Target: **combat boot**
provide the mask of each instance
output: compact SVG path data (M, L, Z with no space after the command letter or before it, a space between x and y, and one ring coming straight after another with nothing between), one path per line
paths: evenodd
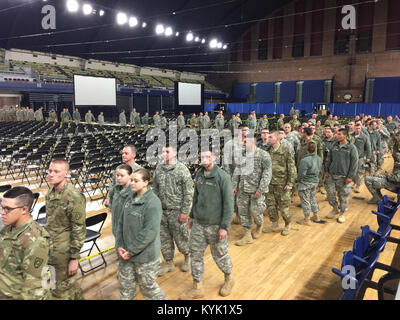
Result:
M286 236L288 235L291 228L290 223L289 223L285 225L285 227L281 233L282 236Z
M262 225L257 225L256 230L252 232L252 235L253 239L258 239L261 235L262 229Z
M185 272L189 271L190 265L190 261L189 254L184 256L184 262L181 267L181 271L184 272Z
M278 222L274 222L273 221L272 226L268 227L264 227L262 231L263 233L267 233L280 232L280 230Z
M225 274L225 280L219 292L220 295L224 297L228 296L230 295L235 282L233 279L231 274Z
M377 204L381 201L381 197L380 199L379 197L374 195L373 198L372 198L366 203L371 204Z
M326 217L326 218L331 219L333 219L339 212L337 207L333 207L332 209Z
M160 268L158 275L158 276L162 276L167 273L173 271L175 268L174 262L171 259L170 261L166 261Z
M253 243L254 241L251 235L251 231L249 229L245 229L245 232L242 238L234 243L238 246L242 246L244 245Z
M297 221L297 224L308 226L311 226L310 219L309 215L308 217L307 215L303 220Z
M318 214L319 213L313 213L313 216L311 217L311 221L315 222L319 222L320 220Z
M186 300L195 299L199 299L204 297L204 291L202 281L198 282L195 280L193 280L193 284L191 288L182 294L179 298L179 300Z
M339 223L344 223L345 221L345 219L344 212L340 212L339 216L337 220Z
M356 185L355 186L353 190L355 193L360 193L360 186Z

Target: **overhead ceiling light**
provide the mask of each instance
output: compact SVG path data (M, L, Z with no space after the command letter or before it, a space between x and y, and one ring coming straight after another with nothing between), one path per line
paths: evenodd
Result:
M194 35L193 37L193 32L192 34L191 32L187 34L186 39L189 43L190 42L193 41Z
M104 16L105 12L104 10L100 10L99 13L100 16Z
M79 2L78 4L77 0L68 0L66 5L69 12L77 12L79 9Z
M218 43L217 39L212 39L209 44L210 48L215 49L217 47Z
M179 31L178 33L177 31L175 35L178 37L180 35Z
M207 41L203 38L201 42L203 44Z
M128 19L126 14L121 12L117 14L117 22L119 25L123 25L123 24L127 23Z
M145 28L147 25L147 23L145 22L142 23L142 28Z
M129 26L131 27L135 27L138 23L138 21L136 17L131 17L129 20Z
M156 26L156 34L161 34L165 32L164 26L161 24L160 24Z
M195 39L195 42L199 42L200 40L201 39L197 36Z
M173 33L173 31L171 27L167 27L165 30L165 35L168 37L172 35Z
M223 43L219 42L218 41L217 48L221 49L222 48L222 44Z
M222 48L225 50L227 49L227 45L225 43L225 46L224 44Z
M92 13L93 9L91 5L89 4L84 4L82 8L84 15L88 15Z

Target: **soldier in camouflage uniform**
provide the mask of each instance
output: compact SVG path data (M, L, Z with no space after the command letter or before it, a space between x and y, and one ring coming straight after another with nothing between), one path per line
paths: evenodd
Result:
M237 131L238 127L238 121L237 123L235 114L232 114L232 116L230 120L229 121L229 129L230 129L233 134L236 128Z
M145 131L148 129L149 123L149 119L147 111L143 117L142 116L142 121L143 127Z
M37 222L33 220L29 212L34 199L32 192L28 189L24 187L16 187L6 192L1 202L2 210L2 219L5 226L0 232L0 263L1 267L0 276L0 300L10 299L21 300L41 300L48 299L49 291L47 287L42 285L44 281L43 277L46 271L46 267L51 249L51 243L49 234Z
M71 300L83 299L82 291L77 280L78 260L80 256L80 252L85 240L86 232L86 203L85 198L82 193L75 189L73 185L66 180L69 173L69 164L64 160L55 160L50 163L48 174L48 181L51 187L46 196L46 224L45 228L50 235L54 246L54 251L49 260L49 264L55 267L56 275L56 288L51 291L53 299Z
M211 124L211 121L208 115L208 112L205 112L204 117L204 129L209 129Z
M99 116L98 114L98 124L102 126L103 124L104 126L104 117L103 112L100 112Z
M261 118L258 122L257 128L257 132L260 133L262 129L265 129L263 128L269 129L269 122L266 114L265 114L262 119Z
M350 135L353 137L354 143L357 149L359 158L358 169L354 179L355 186L354 191L356 193L360 193L360 187L363 181L363 177L365 172L365 165L370 162L371 156L371 144L368 135L362 133L361 124L357 123L354 128L354 132Z
M285 139L286 136L284 131L285 130L281 129L277 131L279 132L280 143L288 148L293 157L294 159L295 157L295 153L293 145L288 141L290 140ZM268 136L267 134L267 138L268 140ZM266 152L268 150L267 148Z
M193 113L191 118L190 121L190 128L195 130L197 131L199 126L198 121L197 117L196 119L196 115L197 114Z
M243 237L234 244L240 246L253 243L253 239L257 239L260 237L264 221L263 214L266 208L265 201L265 194L268 193L268 187L271 180L272 171L271 164L271 159L269 153L256 147L256 140L253 135L245 137L244 144L246 152L246 161L242 164L236 166L235 171L232 178L233 194L237 196L237 201L238 211L244 232ZM256 230L251 234L252 216L256 225Z
M125 126L127 125L126 115L125 114L125 110L122 110L122 111L119 116L119 120L120 126L124 127Z
M308 145L309 141L313 141L315 144L317 148L316 152L319 157L323 160L323 149L321 141L317 138L313 136L313 133L311 128L303 128L302 138L300 142L300 147L297 154L297 162L296 160L297 167L300 163L300 162L304 156L308 153L307 148L308 150Z
M378 163L378 158L381 151L381 138L379 133L377 129L378 125L376 121L372 120L369 124L368 130L369 136L371 143L371 166L370 170L372 175L377 169Z
M389 142L389 149L392 150L392 154L394 159L400 159L400 124L396 129Z
M185 129L185 120L183 114L183 113L181 110L180 113L178 117L177 118L177 125L179 130L183 129L184 127Z
M250 114L249 115L247 120L246 123L250 130L255 131L257 127L257 121L256 116L252 113Z
M278 120L277 119L276 128L278 130L283 129L284 125L284 119L285 115L284 114L280 114L280 116Z
M134 127L135 127L135 119L137 115L136 108L133 108L130 115L130 125Z
M393 172L390 174L387 173L384 175L377 174L369 176L365 178L365 182L366 186L372 195L373 197L367 202L370 204L377 204L382 200L382 196L381 189L386 189L394 193L398 193L400 188L400 162L394 162Z
M388 146L391 135L387 129L383 124L383 123L382 119L378 119L378 131L380 135L381 141L381 147L380 152L378 155L378 161L377 159L378 168L382 168L383 163L385 154L389 151L389 147Z
M324 137L325 132L324 127L321 126L321 122L319 119L316 123L315 132L316 135L321 138L321 141Z
M325 173L326 178L325 185L325 189L327 193L327 198L329 203L333 209L326 217L331 220L335 215L340 214L337 220L340 224L345 222L345 218L344 214L347 209L348 203L348 198L352 190L352 186L351 183L354 176L356 175L359 161L357 148L352 144L347 141L347 129L339 129L339 130L336 136L336 141L328 154L328 158L326 162ZM339 205L337 199L337 195L339 200Z
M316 124L317 114L313 113L312 116L312 118L308 120L308 123L310 123L315 126L316 126Z
M161 129L164 129L164 131L167 127L168 122L166 117L164 113L164 110L161 111L160 119L160 123Z
M40 121L40 122L44 120L43 115L43 111L42 113L43 107L40 107L35 113L35 119L36 121Z
M161 119L158 111L156 111L156 113L153 117L153 122L155 127L157 128L161 128Z
M95 118L91 111L92 110L88 110L88 111L85 115L85 122L89 123L90 125L93 122L95 122Z
M329 125L333 130L335 122L333 119L333 115L331 114L327 117L329 118L325 121L324 126Z
M232 263L228 251L227 233L232 219L233 209L233 205L232 184L229 177L226 172L214 164L215 156L209 151L201 152L201 158L202 166L198 171L196 175L193 202L190 215L189 227L192 227L189 241L193 282L193 286L181 295L179 299L196 299L204 297L204 292L202 282L204 270L204 252L209 244L211 248L211 253L214 260L219 268L224 274L225 280L219 292L221 296L227 296L231 293L234 283L232 276Z
M70 119L71 121L71 116L67 108L64 108L62 113L61 114L61 122L64 123L68 123Z
M80 112L79 112L78 108L75 108L75 111L73 113L73 119L75 122L75 124L78 124L80 122L81 118Z
M118 276L120 287L120 294L121 300L136 300L136 286L138 285L143 296L148 300L165 300L166 296L156 282L157 275L160 263L160 225L162 213L162 209L160 200L149 186L151 177L149 172L145 169L140 169L132 174L132 180L131 187L133 194L124 205L123 210L122 217L119 221L116 238L116 247L121 258L121 264Z
M267 151L268 150L270 146L268 142L269 129L262 129L261 132L261 142L260 140L257 144L257 147L265 151Z
M295 114L294 113L292 120L291 119L289 123L291 126L292 131L295 131L297 127L301 125L300 121L297 118L299 117Z
M272 178L269 187L269 191L266 196L266 202L268 214L273 226L269 227L265 227L263 230L264 233L276 232L280 231L278 222L279 218L278 212L280 211L285 223L285 227L281 234L285 236L289 234L290 228L291 216L289 210L291 199L292 190L296 182L297 174L294 159L289 150L284 146L280 144L279 133L277 131L269 133L268 140L271 146L269 150L272 166Z
M159 277L168 272L172 271L176 268L173 261L174 255L174 244L176 244L179 250L184 256L184 262L180 269L186 273L189 269L189 235L187 221L193 195L193 182L188 168L176 159L177 152L175 148L171 146L163 147L163 153L164 163L157 166L154 175L153 190L160 199L162 204L163 212L161 223L160 236L162 245L161 251L166 263L160 268Z
M224 117L222 113L222 112L221 110L215 120L215 127L220 131L222 131L224 128L225 122Z
M316 143L310 139L307 144L307 154L304 155L300 161L298 167L298 192L301 200L301 204L305 218L297 223L303 225L310 226L310 214L313 213L312 220L318 223L319 219L318 215L319 207L315 197L317 191L319 180L319 176L321 171L322 161L321 157L316 154Z
M292 130L291 126L289 123L285 123L283 129L284 127L285 136L286 134L285 139L289 141L292 145L294 149L295 153L296 156L300 146L300 141L297 136ZM296 160L296 157L295 158Z
M54 109L53 108L50 112L49 117L49 122L53 122L54 123L58 122L57 115Z
M390 134L393 135L396 131L397 133L397 123L393 121L393 119L391 115L390 114L387 118L387 122L386 120L385 125Z

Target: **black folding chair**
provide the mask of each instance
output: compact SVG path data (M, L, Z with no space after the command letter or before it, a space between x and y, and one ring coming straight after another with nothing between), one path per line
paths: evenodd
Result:
M34 201L30 210L30 214L31 213L33 212L38 200L40 196L40 193L33 193L34 199Z
M83 270L80 262L79 267L81 271L82 275L102 266L103 265L107 266L107 263L102 252L101 251L96 242L101 235L101 230L107 217L107 212L103 212L94 216L93 216L86 219L86 232L85 243L89 243L92 242L90 249L87 249L80 252L81 253L89 252L86 257L89 257L94 247L96 248L101 257L103 261L102 263L98 265L87 270ZM95 225L99 225L99 228L95 231L87 228L95 226ZM90 257L89 260L90 262Z
M44 204L39 210L36 220L37 223L42 226L45 226L46 222L46 207ZM41 215L44 215L44 217L40 218Z

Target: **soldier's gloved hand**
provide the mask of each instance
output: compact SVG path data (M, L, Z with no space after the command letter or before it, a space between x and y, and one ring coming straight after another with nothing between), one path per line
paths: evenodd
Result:
M188 215L184 213L180 213L179 218L178 216L178 221L181 223L185 223L187 219Z
M257 192L254 194L254 198L257 199L261 197L263 195L261 193Z
M346 178L345 180L345 184L350 184L352 181L352 179L350 178Z

